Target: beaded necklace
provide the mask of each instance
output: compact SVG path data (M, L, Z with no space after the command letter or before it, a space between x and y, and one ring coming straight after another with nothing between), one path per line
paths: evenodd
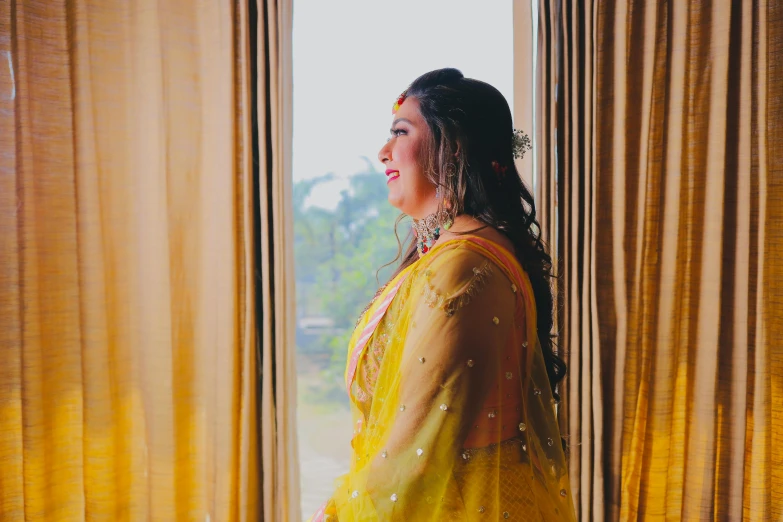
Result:
M445 209L441 209L440 211L429 215L420 220L414 220L413 224L413 228L416 240L417 249L420 257L428 252L439 238L441 234L441 230L449 230L453 224L453 220L450 215Z

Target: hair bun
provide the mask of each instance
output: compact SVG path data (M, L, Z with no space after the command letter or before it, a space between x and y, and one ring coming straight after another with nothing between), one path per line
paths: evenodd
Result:
M420 76L411 85L410 89L424 89L435 86L442 85L447 85L458 81L464 78L463 72L455 68L444 68L431 71Z

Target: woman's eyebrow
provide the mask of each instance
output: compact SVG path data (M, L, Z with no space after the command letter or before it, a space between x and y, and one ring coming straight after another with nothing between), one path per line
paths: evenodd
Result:
M399 118L394 120L392 126L393 126L401 122L404 122L412 125L412 122L409 120L405 118Z

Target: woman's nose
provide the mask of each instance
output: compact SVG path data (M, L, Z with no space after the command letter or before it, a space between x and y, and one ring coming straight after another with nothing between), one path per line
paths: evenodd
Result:
M378 158L381 163L385 164L386 162L391 160L391 150L392 146L391 145L392 141L390 140L381 148L378 154Z

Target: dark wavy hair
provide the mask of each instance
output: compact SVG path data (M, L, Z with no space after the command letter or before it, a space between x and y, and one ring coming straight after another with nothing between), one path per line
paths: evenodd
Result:
M421 159L425 175L442 193L439 210L445 207L454 215L466 214L504 233L513 243L516 257L529 276L537 308L537 329L550 384L554 397L559 400L556 388L567 372L566 364L556 353L553 333L552 261L543 243L532 194L522 181L514 164L512 141L513 134L512 115L507 101L497 89L487 83L465 77L458 69L446 68L429 72L416 79L406 91L408 97L415 97L420 105L420 111L430 130L428 142L424 144ZM414 238L409 235L409 242L403 252L402 243L396 259L403 258L395 275L418 259ZM505 175L499 176L493 168L492 161L507 167Z

